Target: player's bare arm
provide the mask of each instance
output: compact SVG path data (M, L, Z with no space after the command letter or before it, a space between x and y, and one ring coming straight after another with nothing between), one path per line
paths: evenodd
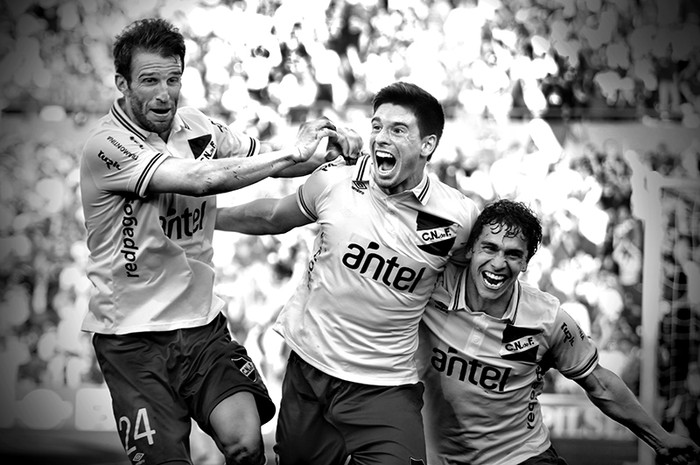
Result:
M628 428L655 450L658 456L664 459L663 463L686 464L693 464L698 458L700 450L694 442L687 438L665 431L662 426L647 413L634 395L620 378L614 373L599 365L590 375L576 381L586 392L591 401L605 414Z
M147 190L151 193L173 193L196 196L212 195L239 189L255 183L267 177L278 175L281 171L309 160L316 150L320 141L325 137L336 137L335 126L328 119L324 118L302 124L297 135L296 146L245 158L236 157L206 160L190 160L168 157L156 170Z
M297 203L296 194L279 199L258 199L245 204L231 207L217 208L216 229L255 235L280 234L287 232L293 228L311 223L310 219L303 214Z

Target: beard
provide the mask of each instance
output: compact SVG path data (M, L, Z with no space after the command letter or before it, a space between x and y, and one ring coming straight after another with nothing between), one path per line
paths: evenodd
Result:
M125 96L128 102L128 106L131 110L132 116L133 118L139 126L146 130L160 135L161 134L170 130L174 119L174 114L172 114L165 120L154 121L148 118L146 109L147 107L147 102L132 93L129 95ZM177 102L175 102L175 107L177 106Z

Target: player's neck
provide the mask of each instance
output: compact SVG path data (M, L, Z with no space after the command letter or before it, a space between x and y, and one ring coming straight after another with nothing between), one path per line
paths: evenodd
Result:
M495 318L503 318L509 307L515 288L514 286L510 286L508 290L502 294L494 298L483 296L478 292L475 285L471 280L467 279L466 299L468 307L473 311L485 313Z

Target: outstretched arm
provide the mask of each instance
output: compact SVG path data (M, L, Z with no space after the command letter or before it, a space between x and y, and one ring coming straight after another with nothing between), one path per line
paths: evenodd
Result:
M326 117L302 124L298 132L296 144L292 147L245 158L239 157L205 160L182 159L175 157L168 157L155 171L148 185L148 193L175 193L196 196L212 195L239 189L255 183L267 177L280 175L282 171L310 159L324 137L336 137L335 127Z
M575 381L584 389L591 400L601 411L614 420L625 426L656 451L657 455L669 463L678 464L693 464L697 460L700 449L697 444L687 438L667 432L649 413L645 411L634 395L620 378L614 373L599 364L590 375Z
M245 204L231 207L222 207L217 209L216 230L230 231L254 235L281 234L287 232L293 228L311 223L312 221L302 213L297 203L296 193L280 199L258 199Z

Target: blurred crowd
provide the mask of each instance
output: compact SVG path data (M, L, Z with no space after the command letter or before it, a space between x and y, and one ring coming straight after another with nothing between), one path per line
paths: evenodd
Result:
M398 79L413 80L445 103L450 121L430 172L483 204L499 197L527 201L544 219L545 239L524 277L557 296L599 345L604 364L618 373L638 393L644 230L635 193L633 170L641 168L670 178L699 180L699 141L675 152L662 143L634 154L618 139L595 140L575 131L555 135L547 118L627 117L659 119L692 128L700 126L700 32L698 2L675 0L627 0L483 0L383 1L354 0L164 1L154 0L93 2L45 0L38 2L0 2L0 77L2 116L0 139L0 393L0 411L16 410L14 401L36 388L72 388L102 382L87 335L79 332L90 286L85 275L86 251L78 185L78 157L86 128L115 98L110 42L132 19L155 14L175 21L188 38L182 102L208 110L233 126L263 139L286 137L301 120L323 113L367 136L368 101L379 88ZM216 233L217 291L225 297L232 332L249 350L265 375L275 400L286 358L282 339L268 329L296 282L315 234L311 226L278 236L257 237ZM697 189L669 193L660 204L665 233L659 256L664 279L664 316L685 307L698 314L698 291L687 284L700 275L700 209ZM289 193L299 180L268 180L222 198L222 204ZM506 121L521 117L527 137L508 138ZM550 384L553 392L572 392L572 385L557 377ZM689 345L700 340L694 324L687 324ZM666 347L665 369L679 349ZM0 426L9 426L15 418L3 414ZM687 379L687 373L669 375L676 381ZM679 325L666 319L669 332ZM673 389L662 382L665 396Z
M39 110L50 103L71 112L105 111L114 96L113 73L110 50L112 39L130 20L155 14L177 23L189 39L184 94L187 103L208 108L238 122L256 120L263 130L279 116L295 120L315 111L342 111L352 104L365 104L382 85L399 78L414 81L440 98L451 111L483 115L496 119L537 116L578 117L649 117L678 120L691 127L700 126L700 4L692 0L388 0L197 0L59 1L1 2L0 81L4 92L0 104L6 110Z

